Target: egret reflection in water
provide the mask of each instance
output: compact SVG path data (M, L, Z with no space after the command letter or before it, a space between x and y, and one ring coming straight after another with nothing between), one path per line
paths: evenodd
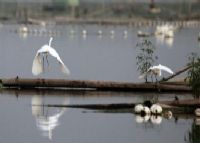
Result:
M53 135L53 131L58 125L59 127L59 119L65 112L67 108L56 108L44 106L44 104L49 104L44 102L46 102L42 96L41 96L36 95L32 97L32 115L35 117L36 121L36 125L38 128L38 129L42 131L42 135L49 138L51 140ZM61 104L66 105L68 105L70 101L69 98L65 98L62 102Z
M159 44L165 44L169 47L172 47L174 42L174 37L171 37L167 38L163 35L155 35L156 39L156 42Z
M157 43L165 44L170 47L172 47L173 46L174 38L175 37L174 34L176 31L180 29L181 28L177 26L171 25L166 24L166 25L157 26L155 31L155 35Z

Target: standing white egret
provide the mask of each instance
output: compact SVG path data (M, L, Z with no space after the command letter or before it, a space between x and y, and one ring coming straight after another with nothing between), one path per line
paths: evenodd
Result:
M124 38L127 38L128 36L128 31L126 30L124 30L123 33Z
M169 68L160 64L159 65L150 67L148 70L146 70L148 71L143 74L139 76L139 78L143 78L149 74L151 74L152 77L154 75L156 79L157 82L157 76L161 76L163 74L161 72L162 70L167 72L171 74L173 74L173 71Z
M61 66L61 71L67 75L71 74L70 73L69 69L67 68L61 59L59 55L54 48L51 47L51 43L53 39L52 36L49 41L49 45L47 45L47 44L41 47L37 52L35 57L33 61L32 70L33 75L37 76L38 75L44 71L44 58L46 55L47 64L49 65L48 61L47 56L50 55L56 58L59 63Z
M111 30L110 33L111 34L110 37L112 39L114 39L115 35L115 31L113 30Z

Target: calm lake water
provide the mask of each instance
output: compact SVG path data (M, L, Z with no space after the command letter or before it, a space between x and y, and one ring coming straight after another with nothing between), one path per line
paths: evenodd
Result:
M56 105L79 104L112 103L134 103L141 102L145 99L150 99L154 96L159 96L155 93L142 94L138 93L100 92L57 92L44 92L40 94L38 92L18 91L1 91L0 110L1 117L0 118L0 140L3 142L48 142L76 142L80 143L85 142L85 143L92 142L99 143L103 142L116 143L126 142L124 143L139 142L147 143L152 142L158 142L163 143L174 142L178 143L189 142L194 143L196 139L199 142L199 136L194 136L199 134L199 127L193 117L181 115L174 115L172 118L168 119L164 117L145 117L145 119L141 121L141 117L134 114L133 109L123 110L94 110L50 107L42 106L35 106L37 105L58 104ZM173 100L175 94L162 94L162 100ZM189 98L191 96L187 94L177 95Z
M116 111L110 111L48 107L44 106L33 106L38 105L56 104L60 105L71 104L120 103L136 103L141 102L146 99L151 99L159 96L159 100L174 100L175 95L181 98L188 99L192 98L190 94L166 94L146 93L100 92L57 92L49 91L45 92L31 91L5 91L1 91L0 102L0 142L40 142L44 143L48 142L95 143L100 143L104 142L113 143L126 143L141 142L146 143L155 142L170 143L168 142L185 143L199 143L200 138L198 136L200 128L197 124L196 119L190 116L174 116L170 119L162 117L147 117L141 122L140 118L133 113L133 109ZM144 82L138 78L139 74L136 64L136 57L138 53L135 45L143 39L137 37L137 32L139 29L147 32L153 32L156 27L142 28L119 26L76 25L58 26L51 25L46 28L37 26L28 26L30 33L26 34L17 32L21 25L1 25L0 32L0 68L0 78L10 78L18 76L25 78L58 78L71 79L94 80L120 81L133 82ZM169 41L153 37L149 38L156 47L156 54L158 57L158 63L165 65L176 71L185 66L187 62L188 55L192 52L199 52L200 48L197 39L199 28L185 28L175 32L175 37ZM67 77L60 72L59 66L55 60L50 57L50 69L46 71L38 77L34 77L31 72L32 62L37 50L43 45L48 43L50 37L49 33L53 34L54 39L52 45L58 52L61 58L71 71L71 75ZM83 36L82 31L87 29L87 36ZM98 30L102 30L102 36L98 36ZM123 34L125 30L128 34Z
M35 55L38 49L45 44L48 44L50 35L47 33L55 33L52 45L57 51L64 62L71 71L71 75L67 77L61 73L56 60L50 57L50 70L38 76L44 78L59 78L72 79L95 80L103 80L135 82L139 82L144 81L138 78L139 74L136 64L136 58L138 51L135 45L143 39L137 37L137 31L141 30L149 32L153 32L156 27L142 28L119 26L98 26L94 25L74 26L70 25L66 26L48 26L47 28L36 26L27 26L32 33L26 34L15 32L21 27L18 25L8 25L6 26L1 26L0 33L0 40L1 44L0 49L1 50L0 57L0 77L15 77L17 76L25 78L34 78L31 72L32 62ZM200 47L197 39L199 31L199 28L186 28L176 32L174 39L163 40L161 37L157 38L153 37L149 38L156 47L155 53L158 58L157 64L159 63L168 66L175 72L186 65L188 55L192 52L199 52ZM87 36L83 37L82 30L87 30ZM102 30L102 37L98 36L98 30ZM127 31L127 35L124 37L124 31ZM69 34L72 29L74 34ZM114 34L109 34L114 30ZM43 32L45 34L39 34Z

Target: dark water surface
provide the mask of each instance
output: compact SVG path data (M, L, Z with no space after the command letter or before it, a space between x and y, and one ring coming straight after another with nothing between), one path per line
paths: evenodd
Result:
M195 123L193 118L189 116L185 116L181 115L168 119L164 117L146 117L141 123L141 118L133 113L133 109L123 110L94 110L50 107L42 106L37 106L35 105L59 104L57 105L80 104L109 103L135 103L143 101L145 99L149 99L157 94L152 95L153 93L144 94L138 93L92 92L73 92L57 93L48 92L40 94L37 92L33 92L5 91L1 91L0 110L1 117L0 118L0 140L3 142L53 142L75 142L79 143L86 142L84 143L92 142L99 143L103 142L118 143L123 142L127 143L136 142L142 142L146 143L153 142L161 142L163 143L174 142L178 143L189 142L189 133L191 130L193 124L197 129L192 131L192 134L198 134L199 128ZM173 100L174 94L163 94L161 100ZM184 94L183 96L189 98L190 95ZM198 137L194 138L198 140Z
M143 94L139 93L107 92L56 92L50 91L46 92L26 91L1 91L0 95L0 141L9 143L24 142L39 142L43 143L50 142L65 143L63 142L76 143L129 143L138 142L147 143L154 142L167 143L171 142L182 143L186 142L199 143L199 128L198 123L194 117L188 116L179 116L168 119L164 117L146 117L143 121L133 113L133 109L109 111L80 109L61 108L41 106L34 105L58 104L62 105L68 104L131 103L136 103L141 102L146 99L151 99L160 96L155 93L147 93ZM156 27L142 28L119 26L98 26L94 25L58 26L51 25L46 27L32 26L28 26L30 32L28 34L16 32L21 25L1 25L0 34L0 78L9 78L18 76L25 78L60 78L71 79L120 81L133 82L144 82L138 78L139 72L137 71L136 60L137 51L135 47L138 41L142 39L137 37L137 29L149 32L154 32ZM198 52L200 47L197 39L199 28L185 28L175 32L174 38L169 41L152 37L149 38L156 45L156 54L159 58L157 62L168 66L175 71L185 66L187 62L187 57L190 52ZM71 74L68 78L60 72L59 67L55 59L50 58L50 70L46 71L38 77L34 77L31 72L32 62L37 50L43 45L48 43L51 34L54 38L52 45L57 50L64 62L70 68ZM185 99L191 99L191 94L161 94L160 100L174 100L175 95ZM87 30L87 36L83 36L82 31ZM102 30L102 36L98 36L98 30ZM115 35L110 33L111 29L115 31ZM126 30L128 34L124 34Z

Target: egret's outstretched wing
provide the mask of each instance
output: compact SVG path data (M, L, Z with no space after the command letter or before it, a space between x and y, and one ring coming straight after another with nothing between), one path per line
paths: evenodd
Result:
M61 59L59 55L56 51L56 50L51 47L49 49L49 54L56 58L60 64L61 66L61 71L67 75L71 74L70 73L69 69L68 69Z
M159 67L160 69L165 71L171 74L173 74L173 71L169 68L165 66L161 65L159 65Z
M32 70L33 75L37 76L38 75L43 72L42 60L41 59L38 53L37 53L33 61Z
M64 63L60 61L59 63L61 64L61 71L67 75L71 74L70 73L69 69L68 69Z

